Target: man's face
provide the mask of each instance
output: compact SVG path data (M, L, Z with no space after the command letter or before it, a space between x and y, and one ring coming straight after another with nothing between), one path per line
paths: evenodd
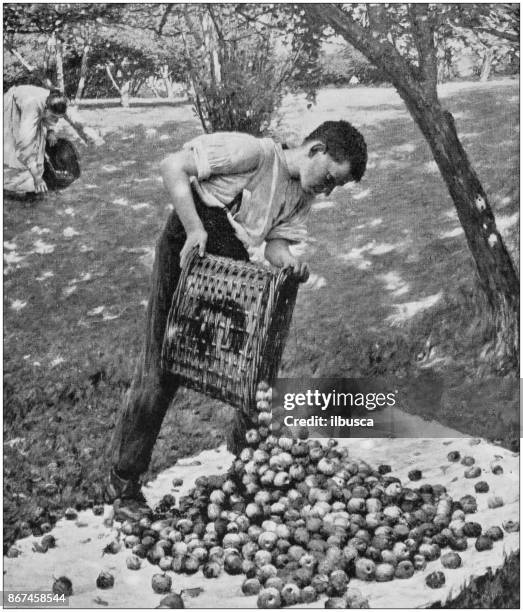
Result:
M62 115L59 115L53 112L48 108L47 107L44 111L43 116L43 123L48 127L54 127L62 117Z
M300 180L302 188L305 192L314 195L324 194L328 196L335 187L343 185L352 179L350 161L336 162L325 150L324 145L312 145L309 150L309 155L307 159L300 169Z

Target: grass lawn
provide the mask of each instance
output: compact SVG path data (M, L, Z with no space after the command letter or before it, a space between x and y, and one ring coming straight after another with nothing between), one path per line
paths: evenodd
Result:
M4 201L4 545L36 528L43 518L52 519L69 505L85 505L100 499L107 466L107 448L122 397L128 387L141 339L153 246L168 212L168 202L158 175L159 160L201 131L187 107L83 110L86 123L103 129L106 143L97 150L79 146L83 172L81 179L67 190L34 205ZM321 91L318 106L308 110L302 98L287 99L280 113L278 132L290 140L302 136L326 118L346 118L362 129L369 144L369 170L361 183L316 202L309 225L313 242L303 250L314 274L300 292L282 366L283 374L350 377L382 375L423 383L424 377L437 376L445 383L443 402L432 417L467 434L483 436L515 448L519 437L517 373L496 374L486 329L484 305L475 284L471 259L451 202L428 147L393 89L361 89ZM447 87L444 102L454 114L459 133L491 201L501 231L512 254L517 260L519 199L519 98L517 81ZM148 476L153 475L179 458L222 443L233 409L182 390L165 421ZM428 416L426 404L421 401L405 408Z

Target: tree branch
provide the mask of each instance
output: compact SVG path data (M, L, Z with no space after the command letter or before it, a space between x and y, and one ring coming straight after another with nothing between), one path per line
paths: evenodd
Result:
M408 9L411 19L414 31L414 39L418 52L418 57L420 73L421 78L425 84L427 93L434 99L437 95L437 63L436 50L434 42L434 28L430 18L429 7L425 4L412 3L408 5Z
M234 9L236 14L243 18L248 23L260 24L265 28L277 30L279 32L281 32L281 26L276 24L267 23L263 21L260 21L259 17L270 13L267 10L266 13L262 13L254 17L246 13L242 10L241 5L236 5ZM258 6L263 6L262 4Z
M165 8L165 10L162 16L156 32L159 36L161 36L169 15L172 11L174 5L172 4L168 4Z
M206 6L208 13L210 16L216 31L218 37L220 41L224 42L224 37L223 32L215 14L213 8L211 4L207 4Z
M519 35L514 33L501 31L494 28L480 27L474 27L472 31L477 31L489 34L498 38L501 38L514 43L519 43Z
M8 50L21 64L28 72L36 77L40 84L44 86L49 89L53 89L54 87L53 83L44 75L42 75L39 69L35 66L26 61L20 53L9 44L6 44Z
M112 84L116 89L120 95L122 95L122 91L120 87L117 84L111 72L111 70L108 64L105 65L106 72L109 77Z

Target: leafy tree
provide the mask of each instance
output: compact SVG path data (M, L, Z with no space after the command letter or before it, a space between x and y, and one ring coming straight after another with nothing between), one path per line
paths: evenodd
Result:
M465 4L462 12L449 11L447 6L422 4L376 5L307 4L298 6L296 10L304 22L308 24L311 40L324 35L327 29L341 36L363 54L368 60L381 69L397 90L428 143L454 203L477 269L479 280L495 316L497 335L497 354L504 356L499 368L504 369L518 362L519 336L519 282L513 262L498 231L493 213L486 194L459 139L452 114L443 108L437 93L438 65L436 35L443 23L458 19L459 24L464 27L480 27L463 18L470 15ZM474 18L482 21L485 11L480 5L474 5ZM504 23L500 18L497 30L507 33Z
M311 93L319 82L319 70L314 74L314 61L309 61L307 45L301 41L302 32L289 21L285 11L276 5L191 4L130 5L125 21L129 26L147 30L158 44L170 44L176 61L167 62L170 72L178 74L188 84L195 111L205 131L221 129L240 130L258 134L263 130L285 91L304 84ZM310 50L318 56L317 46L309 45Z

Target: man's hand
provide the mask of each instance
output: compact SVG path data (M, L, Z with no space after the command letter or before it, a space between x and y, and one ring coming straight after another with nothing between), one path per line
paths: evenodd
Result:
M288 241L282 239L268 240L265 250L265 257L274 266L282 268L291 268L298 277L301 282L305 282L309 276L309 269L307 264L300 262L290 253Z
M55 132L51 130L50 129L47 133L47 141L51 147L56 145L58 139Z
M199 257L204 257L208 236L207 232L203 228L190 231L187 235L186 241L180 253L180 265L182 269L185 265L188 257L193 248L197 246Z
M44 193L48 192L48 189L46 184L44 180L40 177L34 177L34 181L35 191L37 193Z
M300 262L296 260L294 261L296 262L288 266L284 266L285 268L292 267L294 274L297 275L300 282L307 282L310 273L308 264L304 262Z

